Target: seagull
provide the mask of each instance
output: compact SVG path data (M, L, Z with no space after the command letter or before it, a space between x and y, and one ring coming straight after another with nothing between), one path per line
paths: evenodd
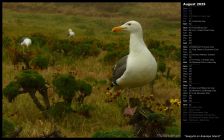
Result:
M70 27L68 30L68 36L70 37L75 36L75 34Z
M26 46L28 48L31 44L32 42L30 38L26 37L25 37L22 39L21 46Z
M28 49L32 42L30 38L26 37L25 36L22 40L21 44L20 44L23 48L23 53L24 51L24 47L25 45L27 49Z
M143 39L143 31L141 26L139 22L135 21L129 21L118 27L114 27L111 32L115 32L126 31L130 33L129 52L129 54L123 57L117 62L113 68L112 79L111 89L108 88L108 90L107 94L112 95L113 91L115 90L115 91L120 89L129 88L141 87L151 82L155 79L157 71L157 63L154 57L147 47Z

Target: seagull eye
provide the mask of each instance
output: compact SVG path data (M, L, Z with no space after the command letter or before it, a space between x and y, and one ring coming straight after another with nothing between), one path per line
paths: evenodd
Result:
M129 26L131 26L131 23L128 23Z

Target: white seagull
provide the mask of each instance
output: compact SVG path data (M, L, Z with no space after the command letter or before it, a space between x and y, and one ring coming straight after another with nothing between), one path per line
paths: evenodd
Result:
M124 24L120 26L112 28L112 32L128 31L130 33L129 54L120 59L116 64L113 69L112 80L112 88L106 93L111 95L113 91L118 89L129 88L140 87L145 85L148 84L155 79L157 71L157 63L154 57L147 47L143 39L143 33L142 28L139 22L135 21L129 21Z
M26 46L28 48L31 44L32 42L30 38L26 37L22 39L21 46Z
M68 36L70 37L75 36L75 31L74 33L70 27L68 30Z
M22 46L23 52L24 54L24 47L25 45L27 50L28 49L32 42L30 38L26 37L25 36L22 40L21 44L20 45Z

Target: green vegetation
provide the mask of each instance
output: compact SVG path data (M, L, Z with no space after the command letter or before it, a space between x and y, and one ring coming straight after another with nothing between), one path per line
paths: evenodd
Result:
M58 95L63 97L64 101L64 103L56 103L50 111L51 115L52 114L52 112L54 117L56 115L56 119L57 118L59 117L54 113L57 112L61 115L58 116L61 116L66 112L77 112L87 117L90 117L90 111L93 109L92 106L85 104L84 105L84 101L85 97L90 95L92 91L92 86L84 81L80 80L76 80L75 77L69 74L63 74L59 75L56 75L52 82L56 90L56 93L58 93ZM72 108L72 103L73 97L76 102L76 107L74 111Z
M45 79L37 72L32 70L25 70L21 72L15 77L15 80L10 82L3 90L3 95L7 97L9 101L10 102L11 102L20 94L25 93L29 93L30 96L37 107L38 109L42 111L45 110L44 106L43 106L35 95L36 92L38 91L43 97L43 99L47 110L50 106L49 99L48 99L46 83Z
M2 118L2 137L5 138L14 138L18 137L20 133L22 130L22 128L21 127L17 127L12 121L7 118L8 119Z
M33 46L41 47L45 47L45 46L47 42L48 37L44 35L41 33L34 33L30 35L30 38L32 38L32 42Z
M58 95L63 97L64 101L69 104L71 104L72 100L76 93L77 94L79 95L76 97L76 101L79 103L83 103L85 97L90 95L92 91L92 86L87 83L84 81L80 80L76 80L75 77L69 74L66 74L62 75L58 75L54 78L53 83L54 86L56 90L56 93L58 93ZM78 90L81 93L77 93Z
M35 66L33 67L36 68L44 69L48 68L49 62L48 58L42 55L39 55L37 56L33 59L32 60L31 65Z
M13 81L11 81L3 90L3 94L6 98L7 96L8 101L11 102L17 97L15 96L18 96L20 94L19 89L20 91L20 86L17 82Z
M57 75L52 82L56 90L56 93L60 96L62 96L64 100L67 104L71 104L73 97L74 97L77 90L76 80L75 79L72 75L66 74L64 75Z
M137 98L130 98L131 107L137 106L137 108L136 112L131 118L129 122L134 128L134 134L138 137L160 137L166 132L170 132L172 129L176 131L180 130L175 125L175 114L174 110L177 111L176 109L179 107L179 103L178 105L179 100L175 99L167 100L165 104L161 104L157 101L155 101L153 96L152 95L149 97L143 97L142 96L141 101ZM178 133L173 133L173 135L178 135Z
M23 129L18 137L38 137L44 134L58 130L66 137L148 137L154 135L147 128L152 126L163 134L167 134L180 136L180 106L172 104L169 106L166 105L167 100L171 98L180 99L180 3L86 3L3 3L3 40L2 44L3 62L3 95L8 98L3 98L3 118L10 116L10 121L20 125ZM111 33L112 27L122 24L129 20L135 20L140 22L143 28L145 42L156 59L158 64L158 70L160 74L154 82L154 96L152 99L149 85L142 88L141 92L139 89L123 90L120 96L113 102L105 103L106 90L110 83L112 68L116 61L128 53L129 34L124 32L118 33ZM128 118L123 115L123 111L128 104L128 97L132 98L131 104L134 106L138 104L138 100L141 95L142 91L147 98L146 106L147 118L141 114L142 121L135 121L136 124L143 124L141 129L144 135L136 135L137 127L129 123L131 118ZM20 42L23 37L30 37L32 41L31 46L23 51ZM67 38L67 28L71 28L77 35L73 38ZM72 103L68 105L65 101ZM137 110L136 114L141 113ZM145 108L137 108L140 110Z
M11 38L8 36L3 35L3 41L2 39L3 43L2 42L3 46L4 47L9 47L13 45L12 43L13 43Z
M20 84L23 89L28 91L31 90L35 89L36 90L44 88L46 83L45 79L37 72L32 70L25 70L23 71L16 76L15 79L18 84Z
M15 125L11 122L6 119L3 119L2 122L3 123L2 126L3 130L2 128L2 136L5 137L9 137L15 129Z

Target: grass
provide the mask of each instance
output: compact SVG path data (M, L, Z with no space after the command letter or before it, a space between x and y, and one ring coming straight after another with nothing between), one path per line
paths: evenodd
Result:
M117 43L119 39L124 45L120 50L128 50L129 35L123 32L116 34L111 32L112 27L133 19L139 21L142 25L144 33L144 40L154 40L163 41L169 45L173 45L180 50L180 3L124 3L120 4L114 3L24 3L9 3L3 2L3 39L5 35L8 46L13 46L18 47L18 38L24 36L30 36L34 34L39 33L45 36L48 42L38 47L38 42L35 47L45 54L54 58L56 62L49 65L47 69L37 70L52 86L52 82L54 73L62 73L75 72L77 79L86 79L93 87L91 95L86 97L84 101L87 105L92 106L94 109L90 111L91 117L87 118L74 113L69 113L59 122L44 118L40 111L35 106L28 94L19 95L13 103L8 103L5 97L3 100L3 117L13 121L15 124L24 127L19 137L36 137L40 136L44 133L50 133L56 127L67 137L92 137L95 132L100 131L104 131L119 130L133 132L132 126L127 124L127 119L123 117L122 113L116 102L106 103L105 98L106 88L108 87L112 69L114 63L106 63L101 61L110 50L100 49L99 55L86 57L75 58L71 56L66 56L62 54L53 55L49 48L53 44L49 41L60 40L67 40L67 32L68 28L72 28L76 32L76 37L70 41L85 41L86 38L99 40L104 44ZM180 86L177 81L180 80L180 60L167 58L163 60L167 68L171 68L170 73L173 77L170 81L161 75L155 82L154 89L155 97L158 102L164 103L166 99L175 98L180 98ZM3 44L3 87L5 87L22 69L15 70L8 56L7 45ZM175 116L177 126L168 129L167 134L180 134L180 109ZM48 88L48 93L51 104L61 100L52 88ZM130 95L128 90L123 91L124 96L138 96L140 89L132 89ZM142 88L145 95L150 95L150 87L146 86ZM38 94L37 98L42 98Z

